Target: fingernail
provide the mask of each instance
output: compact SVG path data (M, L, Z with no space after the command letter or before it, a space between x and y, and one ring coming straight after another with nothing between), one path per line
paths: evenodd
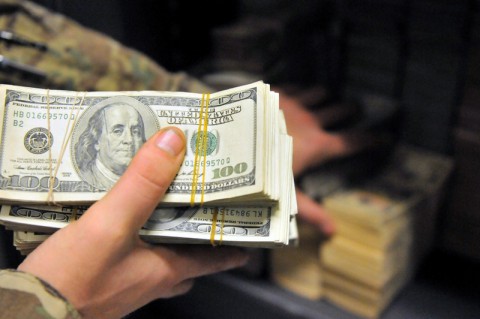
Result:
M180 137L176 131L172 129L168 129L158 136L156 141L156 145L161 149L173 156L179 155L184 146L184 140Z

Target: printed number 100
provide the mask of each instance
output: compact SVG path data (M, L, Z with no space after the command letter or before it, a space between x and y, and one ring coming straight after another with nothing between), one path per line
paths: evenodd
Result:
M239 163L234 166L225 166L221 168L217 168L213 170L213 175L214 173L213 179L229 177L230 176L234 173L239 174L243 173L247 170L248 166L246 162L243 162Z

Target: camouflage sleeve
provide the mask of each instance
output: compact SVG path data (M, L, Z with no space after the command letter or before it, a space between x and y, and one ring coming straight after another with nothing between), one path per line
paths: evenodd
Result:
M81 318L80 314L75 310L73 306L54 289L46 283L32 275L22 272L14 270L0 270L0 319L20 318L39 319L77 319Z
M170 73L145 55L133 49L125 47L110 37L85 27L61 14L54 13L34 3L20 0L0 0L0 31L10 32L21 40L26 42L22 44L14 41L0 41L0 83L5 83L82 91L109 90L113 91L130 90L187 91L202 93L210 91L207 86L185 73ZM28 76L28 72L12 72L16 65L29 67L35 76ZM14 63L9 66L5 61Z

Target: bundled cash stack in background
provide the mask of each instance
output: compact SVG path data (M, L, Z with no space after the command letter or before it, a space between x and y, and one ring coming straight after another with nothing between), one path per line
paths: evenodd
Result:
M326 300L355 315L366 318L378 318L418 269L419 264L432 247L439 208L442 203L446 182L452 169L452 159L421 148L400 144L391 151L367 162L360 156L335 167L326 165L303 179L301 185L309 196L323 202L324 207L335 222L336 231L333 237L325 240L319 231L308 225L299 224L300 241L297 249L282 249L271 252L272 280L280 286L297 294L313 300ZM370 162L375 162L378 167L373 171Z
M419 263L431 247L435 229L436 217L444 185L452 167L451 160L416 148L402 146L395 151L392 162L381 170L380 174L363 185L352 189L339 191L324 199L324 204L326 209L336 222L337 232L330 240L320 247L320 262L322 266L323 293L326 299L362 317L375 318L379 316L415 272Z
M327 239L319 228L304 221L298 221L299 243L294 247L288 247L270 252L270 278L276 284L300 296L313 300L319 300L324 296L323 285L323 271L319 258L319 248ZM300 185L309 197L321 203L326 198L349 187L353 181L365 176L365 172L370 171L371 163L376 162L369 157L356 154L355 158L344 161L339 160L335 162L326 163L301 179Z
M184 162L163 201L140 231L140 235L149 242L190 243L211 243L258 247L271 247L287 245L297 238L295 217L296 203L292 170L292 141L286 130L285 120L278 104L278 95L261 81L252 84L210 94L201 94L174 92L79 92L38 89L5 85L0 86L0 100L2 109L0 199L3 205L0 220L8 228L20 231L31 231L50 233L80 217L90 204L98 200L113 186L143 142L160 129L172 125L183 130L187 139L187 149ZM43 239L35 234L27 235L18 233L14 241L27 252L30 247Z
M323 239L321 232L315 227L305 222L299 221L298 225L299 239L298 245L294 247L287 247L270 252L270 274L271 280L280 286L299 295L312 300L318 300L323 296L322 289L322 272L318 258L318 249Z

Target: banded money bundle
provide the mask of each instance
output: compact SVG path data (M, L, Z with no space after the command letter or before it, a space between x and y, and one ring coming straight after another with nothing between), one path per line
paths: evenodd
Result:
M114 185L144 141L162 127L176 126L183 130L187 138L187 149L184 161L162 202L141 231L143 237L150 242L193 242L220 241L225 244L269 247L287 244L295 235L296 204L292 168L292 141L286 130L285 120L278 106L278 94L271 91L268 84L257 82L252 84L210 94L200 94L180 92L133 91L125 92L80 92L40 89L7 85L0 85L0 105L2 109L0 175L0 200L3 205L0 221L8 227L19 230L52 231L79 217L88 206L101 198Z
M413 276L422 260L432 247L437 214L446 181L452 169L452 162L450 158L414 147L404 145L395 150L391 163L376 176L363 185L339 191L326 197L323 205L336 222L337 233L320 248L320 261L322 268L323 292L326 299L363 318L378 318Z
M335 220L336 233L324 241L315 233L300 223L298 229L301 239L298 248L271 252L272 279L279 285L295 293L314 300L323 299L360 318L380 318L397 295L415 274L420 264L433 246L436 220L453 164L451 158L413 146L400 143L395 147L376 172L359 179L356 170L365 168L366 162L358 156L348 163L353 167L349 168L342 163L337 167L328 166L322 167L303 179L302 184L308 194L314 198L321 198L326 211Z

